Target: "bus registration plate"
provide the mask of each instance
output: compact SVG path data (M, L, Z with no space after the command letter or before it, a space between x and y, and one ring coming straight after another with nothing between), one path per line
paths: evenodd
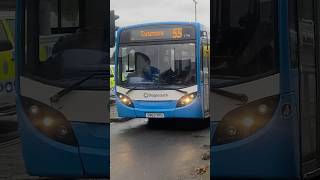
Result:
M164 113L146 113L146 118L164 118Z

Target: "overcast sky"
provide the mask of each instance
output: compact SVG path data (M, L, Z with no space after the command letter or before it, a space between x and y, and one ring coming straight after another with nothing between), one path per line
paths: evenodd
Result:
M194 4L193 0L111 0L110 5L111 10L115 10L115 13L120 16L116 24L121 27L135 24L151 22L166 21L188 21L186 22L194 21ZM197 11L198 21L208 27L210 27L210 0L198 0L199 3L197 7Z

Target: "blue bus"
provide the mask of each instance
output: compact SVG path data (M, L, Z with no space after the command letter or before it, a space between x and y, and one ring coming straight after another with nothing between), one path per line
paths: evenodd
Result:
M16 83L17 100L16 101L23 156L27 173L32 176L51 177L109 177L109 144L108 99L109 95L108 68L109 47L106 34L107 28L106 20L108 13L108 5L106 1L98 0L43 0L39 1L33 0L17 0L16 29L16 68L17 72Z
M115 56L116 78L116 85L115 89L117 109L120 117L139 118L149 118L150 121L165 118L179 118L202 119L209 117L209 101L208 97L209 89L209 31L202 25L198 23L174 22L164 22L162 23L154 23L135 25L118 29L117 34Z
M213 64L211 70L211 136L211 175L212 179L227 178L239 178L248 179L252 178L279 179L306 179L320 176L320 116L319 112L320 92L319 85L320 59L320 2L316 0L212 0L213 26L212 40L213 44Z

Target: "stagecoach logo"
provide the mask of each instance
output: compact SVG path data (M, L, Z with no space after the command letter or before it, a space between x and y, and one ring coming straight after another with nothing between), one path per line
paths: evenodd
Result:
M154 98L161 97L168 97L168 94L164 93L144 93L143 97L144 95L144 98L149 98L150 97Z

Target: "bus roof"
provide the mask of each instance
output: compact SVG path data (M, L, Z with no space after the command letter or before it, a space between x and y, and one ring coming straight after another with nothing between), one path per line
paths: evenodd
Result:
M200 29L204 29L204 26L198 22L154 22L150 23L147 23L132 25L119 28L119 32L120 31L127 29L142 27L147 26L165 25L191 25L200 27Z

